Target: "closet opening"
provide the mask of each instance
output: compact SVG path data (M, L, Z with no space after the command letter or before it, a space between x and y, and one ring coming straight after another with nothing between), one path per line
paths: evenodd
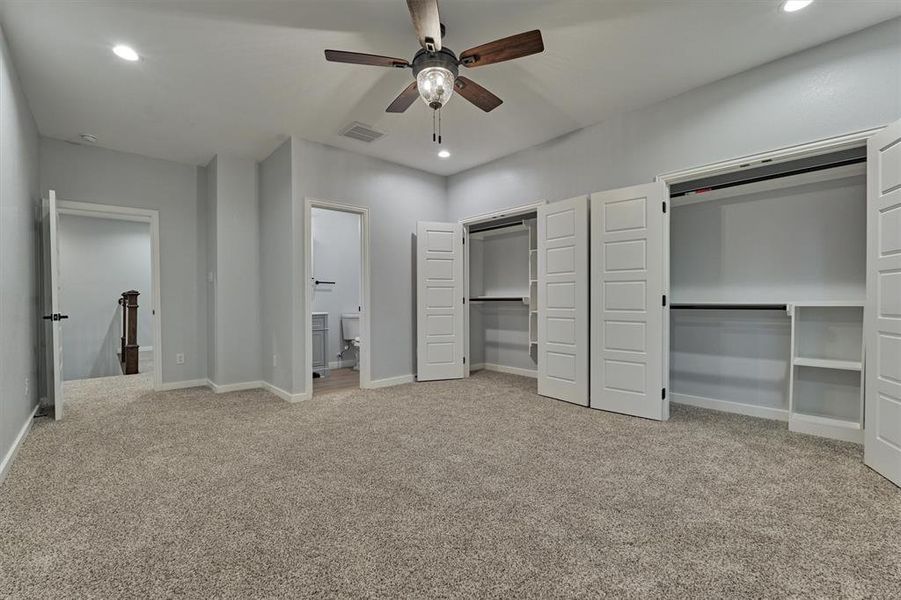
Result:
M866 147L857 146L787 161L739 165L733 171L670 184L668 358L671 402L785 421L790 430L859 443L863 443L863 314L866 295L867 227Z
M538 273L537 204L490 215L484 215L463 221L464 235L464 273L466 308L464 312L464 331L465 375L477 370L489 370L536 378L537 374L538 344L537 328L538 322Z

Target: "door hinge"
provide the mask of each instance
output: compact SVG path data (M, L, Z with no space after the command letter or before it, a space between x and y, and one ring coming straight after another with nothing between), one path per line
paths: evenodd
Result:
M662 306L665 307L667 306L667 296L664 294L662 297Z
M462 302L465 306L466 302L466 298L464 296L462 299Z
M463 360L463 364L466 364L466 358L464 355Z
M662 400L666 400L666 388L663 388L662 391Z
M667 204L665 200L662 204L662 208L664 214L665 213L667 212Z

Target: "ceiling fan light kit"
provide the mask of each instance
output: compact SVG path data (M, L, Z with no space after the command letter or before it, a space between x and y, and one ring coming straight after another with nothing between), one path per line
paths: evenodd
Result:
M325 56L328 61L363 65L399 68L411 68L415 80L386 108L387 112L396 113L405 112L418 96L433 110L433 140L441 144L440 123L440 111L447 103L455 91L467 100L487 113L501 105L502 100L483 87L464 77L459 76L459 64L471 68L502 62L538 53L544 50L543 40L539 29L490 42L463 52L458 59L454 53L441 45L446 29L440 21L437 0L406 0L421 47L411 62L402 59L383 56L335 50L325 50Z

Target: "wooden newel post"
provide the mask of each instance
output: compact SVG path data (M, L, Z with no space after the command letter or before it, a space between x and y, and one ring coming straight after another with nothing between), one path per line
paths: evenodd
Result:
M123 334L121 340L121 363L123 373L127 375L139 373L139 346L137 342L138 300L139 291L132 290L123 293L119 303L123 308Z

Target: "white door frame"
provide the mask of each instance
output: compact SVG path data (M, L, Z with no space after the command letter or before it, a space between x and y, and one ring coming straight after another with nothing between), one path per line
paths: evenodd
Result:
M303 280L305 288L304 342L305 346L304 376L305 386L304 392L308 397L312 397L313 389L312 356L312 324L313 286L311 280L313 271L312 256L312 208L318 208L356 214L361 218L361 304L360 319L361 337L360 360L360 389L371 388L371 338L370 249L369 208L306 197L304 211L304 267Z
M153 316L153 349L154 354L153 369L153 386L155 391L159 391L162 387L162 328L159 229L159 211L150 209L143 209L103 204L64 200L58 200L58 214L65 215L73 215L87 217L148 223L150 227L151 247L151 296Z
M468 300L470 296L470 246L468 242L470 225L485 223L498 219L537 212L538 207L548 202L542 200L528 204L480 214L460 219L459 223L463 226L463 231L465 241L463 251L464 285L464 295L467 300L464 312L464 355L466 359L464 366L464 378L469 377L471 368L470 335L470 316L471 306Z

